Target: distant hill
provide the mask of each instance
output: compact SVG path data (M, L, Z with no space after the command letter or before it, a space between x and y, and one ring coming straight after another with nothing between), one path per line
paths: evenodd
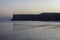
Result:
M46 12L41 14L36 15L32 14L14 14L12 19L10 20L15 21L60 21L60 13L54 13L50 12L52 13L48 12L50 13Z

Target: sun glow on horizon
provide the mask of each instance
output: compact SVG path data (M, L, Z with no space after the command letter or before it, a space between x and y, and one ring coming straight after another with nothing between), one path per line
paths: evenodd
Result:
M0 0L0 14L2 14L2 13L6 15L19 14L38 14L44 12L60 12L60 0Z

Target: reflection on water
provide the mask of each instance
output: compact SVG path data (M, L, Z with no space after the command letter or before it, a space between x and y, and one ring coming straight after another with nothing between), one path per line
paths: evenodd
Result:
M46 24L40 25L42 24L38 25L33 25L27 24L29 25L25 24L13 24L14 31L15 30L24 30L36 28L41 27L45 27L53 29L59 29L60 27L60 25L50 24Z
M42 27L39 25L31 25L19 24L13 24L14 31L15 30L24 30L31 29L39 27Z
M6 22L0 23L0 40L60 40L60 22L45 22L31 21L22 21L18 22Z

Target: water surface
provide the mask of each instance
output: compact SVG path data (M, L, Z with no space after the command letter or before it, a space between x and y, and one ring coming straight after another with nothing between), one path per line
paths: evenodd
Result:
M7 22L0 22L0 40L60 40L60 22L49 22L35 21L9 21Z

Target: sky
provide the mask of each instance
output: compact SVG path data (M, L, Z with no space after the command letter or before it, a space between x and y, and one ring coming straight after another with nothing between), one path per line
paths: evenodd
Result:
M10 16L14 14L38 14L44 12L60 12L60 0L0 0L0 16Z

